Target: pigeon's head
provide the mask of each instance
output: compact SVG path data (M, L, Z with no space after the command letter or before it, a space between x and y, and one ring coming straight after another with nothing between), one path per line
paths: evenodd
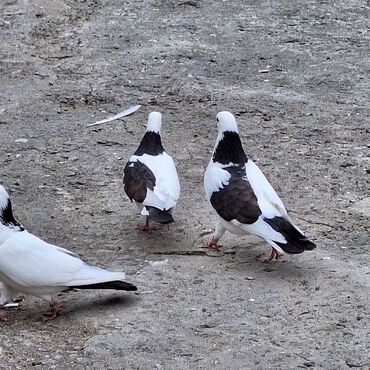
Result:
M236 121L234 115L227 111L223 111L218 113L216 117L218 129L220 133L226 132L226 131L238 133L238 129Z
M24 227L14 218L12 211L12 207L9 195L8 194L4 187L0 185L0 232L1 230L1 226L5 226L11 229L13 229L19 231L23 231Z
M147 131L155 132L156 133L160 133L161 128L162 124L162 117L161 113L157 112L151 112L148 118Z

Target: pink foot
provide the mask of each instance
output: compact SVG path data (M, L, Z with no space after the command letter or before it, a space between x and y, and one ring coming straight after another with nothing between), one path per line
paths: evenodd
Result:
M203 242L200 246L199 244L199 248L202 248L215 250L219 252L221 251L221 249L223 246L219 244L217 240L212 239L207 242Z
M65 311L65 305L61 304L51 304L49 310L43 313L44 318L43 321L50 321L56 319L56 317Z
M270 255L266 257L263 261L265 263L267 263L273 260L273 259L278 260L278 259L280 256L276 249L272 248Z
M145 224L144 225L140 224L139 223L136 227L136 229L141 231L150 233L151 231L156 230L156 227Z
M152 230L156 230L157 229L153 226L150 226L149 222L149 218L147 217L146 216L146 221L144 225L140 224L139 223L136 227L138 231L139 230L141 231L150 233Z
M0 304L0 308L2 312L1 314L0 312L0 321L5 322L3 321L7 321L7 319L5 315L5 314L2 313L4 312L3 307L5 306L1 305Z

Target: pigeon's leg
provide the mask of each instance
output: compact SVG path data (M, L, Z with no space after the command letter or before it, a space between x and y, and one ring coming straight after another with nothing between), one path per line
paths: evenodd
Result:
M266 263L272 261L273 259L278 260L278 259L280 255L277 250L273 247L272 248L270 255L266 257L266 258L262 261Z
M65 306L62 304L57 304L56 302L52 302L50 305L50 309L47 311L43 313L44 318L43 321L48 321L53 320L60 314L65 311Z
M7 319L5 313L2 309L3 309L3 305L0 305L0 311L1 309L0 314L0 321L7 321Z
M198 247L203 248L213 249L217 251L221 251L221 249L223 246L218 243L218 242L225 232L226 231L224 227L220 221L218 221L218 223L216 225L216 229L212 237L212 239L207 242L202 243L202 244Z
M206 242L202 243L199 247L200 248L212 249L217 251L221 251L222 245L217 242L219 241L213 238L212 239Z
M139 224L137 225L137 229L144 232L149 232L153 230L157 230L156 229L154 226L150 226L149 223L149 218L150 217L146 216L146 220L144 225Z
M1 309L10 301L17 296L18 292L16 291L8 285L4 283L3 282L2 293L2 294L0 298L0 309ZM5 313L0 312L0 321L6 321L7 319L5 315Z

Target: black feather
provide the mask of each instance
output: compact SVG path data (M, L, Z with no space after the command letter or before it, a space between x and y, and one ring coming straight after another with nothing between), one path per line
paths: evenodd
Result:
M264 217L264 221L268 223L274 230L280 233L284 236L288 243L283 243L274 241L281 249L287 253L295 254L302 253L306 250L312 250L316 248L316 245L313 243L304 235L298 230L286 219L282 217L275 217L271 219L265 218Z
M155 156L160 154L165 151L162 145L160 133L158 133L150 131L147 132L146 132L142 140L139 145L138 149L135 151L134 155L140 156L144 154L152 155Z
M262 213L258 204L257 198L246 176L245 164L241 165L236 165L224 168L224 170L229 172L231 176L229 180L229 183L213 193L210 199L212 206L223 219L229 222L234 219L243 224L251 224L257 221L259 217Z
M148 210L149 214L149 219L158 223L164 224L168 224L174 222L174 221L173 217L169 211L170 210L161 210L157 208L149 206L144 207Z
M146 197L147 189L153 190L156 184L156 180L154 175L152 171L143 163L138 160L134 162L127 162L124 171L124 190L132 202L134 200L139 203L142 203Z
M99 283L84 285L72 286L68 287L72 289L74 288L79 289L111 289L118 290L133 291L137 291L137 287L134 285L130 283L118 280L116 281L105 282Z
M213 157L213 162L218 162L222 164L229 164L230 162L236 164L240 164L244 165L248 160L248 159L243 149L241 141L239 136L237 132L224 131L223 137L219 142L215 150Z
M0 209L0 220L3 225L10 227L17 227L19 231L23 231L24 229L23 225L16 220L13 215L11 202L9 198L7 204L6 208Z

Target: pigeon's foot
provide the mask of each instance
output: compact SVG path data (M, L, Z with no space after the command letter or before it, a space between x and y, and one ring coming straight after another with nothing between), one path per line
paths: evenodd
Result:
M149 222L149 218L147 217L146 216L146 221L144 225L140 224L137 224L136 228L141 231L150 233L152 230L156 230L156 227L154 226L150 226Z
M50 309L47 311L43 313L44 318L43 321L48 321L56 319L56 317L65 311L65 305L61 304L57 304L55 303L50 305Z
M2 305L0 305L0 321L7 321L7 319L5 315L5 313L3 309L4 306Z
M221 249L223 246L218 243L218 240L212 239L207 242L203 242L200 246L199 244L199 248L202 248L215 250L219 252L221 251Z
M148 224L143 224L145 225L139 224L137 224L136 229L141 231L150 233L151 231L156 230L156 227L155 226L151 226Z
M274 248L272 248L270 255L264 258L263 261L265 263L267 263L275 259L275 261L276 259L277 261L280 256L280 255L276 249Z

